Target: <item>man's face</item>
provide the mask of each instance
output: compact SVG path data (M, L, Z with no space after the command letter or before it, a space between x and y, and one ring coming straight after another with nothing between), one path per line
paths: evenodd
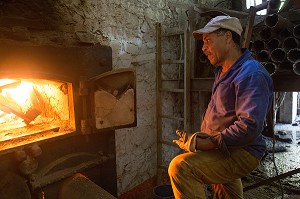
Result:
M226 39L226 32L222 31L220 32L205 33L202 35L203 45L202 50L205 54L209 60L212 65L218 66L222 66L225 60L227 50Z

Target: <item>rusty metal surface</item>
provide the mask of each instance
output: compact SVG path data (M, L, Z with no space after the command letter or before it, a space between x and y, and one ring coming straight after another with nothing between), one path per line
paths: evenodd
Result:
M62 80L71 82L75 81L79 83L80 77L85 76L89 78L107 71L111 70L112 64L112 51L110 47L106 46L96 45L88 47L68 47L46 46L36 46L14 45L0 44L0 77L19 77L23 78L36 77L40 78Z
M32 190L44 190L46 195L49 191L47 190L59 186L65 178L69 177L78 172L84 173L87 177L110 193L116 196L116 175L115 148L114 144L115 140L114 132L110 131L94 134L84 135L80 134L52 142L48 142L40 145L43 154L38 157L38 168L33 173L29 175L29 183Z
M52 183L62 180L67 177L77 172L85 170L85 169L93 167L97 165L102 164L109 160L114 158L114 154L105 155L82 152L73 153L67 154L55 160L45 167L30 175L30 183L34 190L35 189L40 188ZM56 167L60 167L63 169L56 169Z
M76 173L76 174L70 177L64 181L59 191L58 199L70 199L68 198L77 199L81 199L85 198L92 199L100 199L98 198L105 199L117 199L105 190L94 183L89 179L85 176L79 173Z

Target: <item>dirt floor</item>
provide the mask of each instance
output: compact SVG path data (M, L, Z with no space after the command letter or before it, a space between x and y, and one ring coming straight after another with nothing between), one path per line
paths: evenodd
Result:
M300 123L296 126L289 124L275 124L275 139L271 138L265 137L267 146L268 155L264 159L259 167L249 175L242 179L244 188L255 185L255 184L264 182L271 179L276 176L284 174L288 174L286 173L300 168ZM288 175L280 180L280 183L278 180L269 182L255 188L248 190L244 192L244 199L283 199L281 198L289 199L300 199L300 172L297 173L292 175ZM213 199L210 192L208 191L207 199ZM277 173L275 168L275 167L277 168Z
M300 123L296 126L289 124L275 124L275 131L274 148L273 146L273 138L266 138L268 154L257 169L247 176L242 179L244 188L255 185L255 184L264 182L275 177L300 168ZM300 199L300 174L299 172L292 175L289 175L284 178L282 178L280 182L276 181L269 182L255 188L244 191L244 198L247 199ZM153 178L137 188L130 193L125 194L119 199L151 199L158 198L153 193L153 186L155 186L155 179ZM163 184L170 184L169 179L167 174L165 172L163 179ZM207 199L213 199L212 194L208 189L208 194ZM276 164L277 172L277 176L275 168ZM273 159L275 159L275 164L274 163Z
M295 126L291 124L275 124L275 144L273 148L273 140L271 137L270 139L266 138L268 149L268 154L259 167L249 175L244 178L243 181L244 187L252 185L259 182L265 182L262 180L267 180L278 175L285 174L300 168L300 125ZM300 199L300 174L299 172L292 175L289 175L281 180L281 182L277 181L273 181L266 184L257 188L251 189L244 192L245 199L274 199L289 198ZM276 174L276 169L277 167L277 175ZM274 159L275 161L275 166L274 163Z

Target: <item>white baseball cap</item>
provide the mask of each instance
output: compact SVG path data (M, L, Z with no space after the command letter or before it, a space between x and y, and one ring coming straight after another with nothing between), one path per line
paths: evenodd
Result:
M193 32L193 36L197 39L202 39L202 34L205 33L210 33L215 31L221 28L227 29L237 33L240 37L243 30L243 29L240 22L238 18L234 17L226 16L218 16L213 18L202 28L198 30L194 31Z

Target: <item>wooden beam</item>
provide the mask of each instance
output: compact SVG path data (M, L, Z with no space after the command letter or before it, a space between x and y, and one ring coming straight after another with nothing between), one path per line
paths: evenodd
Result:
M160 23L156 23L156 109L157 129L157 165L162 165L163 161L162 160L162 143L159 141L162 140L162 120L161 116L162 112L161 92L160 90L162 86L161 68L162 64L162 45L161 41L162 33L162 28ZM162 182L162 178L161 178L163 170L159 167L157 169L157 185L160 185Z
M252 6L251 8L250 6L250 11L248 19L248 22L245 29L243 39L242 47L244 48L248 48L249 46L252 34L253 27L256 14L256 8Z
M0 87L0 91L4 90L3 89L16 87L20 85L21 83L21 81L16 81L8 84L2 85Z
M272 77L274 85L274 91L279 92L300 92L300 86L299 88L300 82L300 76L298 75L273 75Z
M250 13L239 11L231 10L227 9L213 8L205 7L198 4L188 3L186 3L178 2L171 1L167 3L170 8L179 8L187 10L191 8L195 8L196 11L199 12L200 15L203 14L205 15L206 12L217 11L224 13L225 13L228 15L233 16L239 18L247 18L249 14Z
M192 33L194 25L195 14L193 8L189 8L188 15L188 22L186 25L184 37L185 40L184 45L184 61L185 59L184 68L184 130L188 132L191 132L191 124L190 120L191 114L190 95L190 90L191 70L191 64L192 60L194 63L194 59L191 60L191 51L192 41L194 44L194 39L191 38Z
M296 168L298 169L295 169L291 171L275 176L259 182L249 186L246 187L242 190L245 192L252 189L256 188L260 186L269 184L275 181L279 180L283 178L285 178L298 173L300 172L300 168Z

